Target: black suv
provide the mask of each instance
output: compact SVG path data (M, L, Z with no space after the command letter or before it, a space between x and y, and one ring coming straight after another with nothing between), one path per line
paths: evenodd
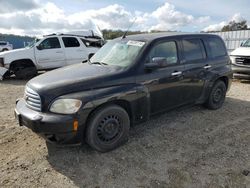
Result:
M62 144L72 144L86 141L91 147L99 151L104 152L114 149L123 143L128 139L129 130L131 125L148 120L151 115L188 104L203 104L210 109L219 109L223 104L226 93L230 86L232 77L231 62L222 39L216 35L202 34L156 33L130 36L119 38L109 42L103 47L86 63L70 66L43 74L29 81L26 86L24 98L17 100L15 112L20 124L28 127L51 142Z

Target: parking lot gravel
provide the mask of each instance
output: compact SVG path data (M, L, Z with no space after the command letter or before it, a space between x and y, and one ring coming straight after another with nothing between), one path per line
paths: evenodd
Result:
M109 187L159 187L180 188L184 187L211 188L250 188L250 82L244 82L234 81L223 108L216 111L210 111L199 105L197 106L185 107L152 117L150 121L131 127L129 142L116 150L106 153L101 153L94 151L86 145L71 147L60 147L49 144L25 127L19 127L14 117L15 100L23 95L25 82L12 79L0 82L0 187Z

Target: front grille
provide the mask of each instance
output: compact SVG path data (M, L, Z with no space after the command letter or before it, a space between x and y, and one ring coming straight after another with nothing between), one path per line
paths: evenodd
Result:
M28 107L33 110L37 111L41 111L41 100L39 94L37 93L33 90L28 87L26 87L25 90L25 96L24 96L26 103L27 107Z
M250 66L250 57L240 57L236 58L236 63L238 64Z

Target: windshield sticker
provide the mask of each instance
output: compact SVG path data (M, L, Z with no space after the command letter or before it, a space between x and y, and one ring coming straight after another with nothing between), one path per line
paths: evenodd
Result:
M127 45L137 46L140 47L144 46L145 42L138 41L134 41L130 40L127 42Z

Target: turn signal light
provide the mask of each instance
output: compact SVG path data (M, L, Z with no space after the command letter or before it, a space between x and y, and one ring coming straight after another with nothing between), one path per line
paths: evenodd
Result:
M79 124L77 120L74 120L73 126L73 130L75 131L79 130L78 129Z

